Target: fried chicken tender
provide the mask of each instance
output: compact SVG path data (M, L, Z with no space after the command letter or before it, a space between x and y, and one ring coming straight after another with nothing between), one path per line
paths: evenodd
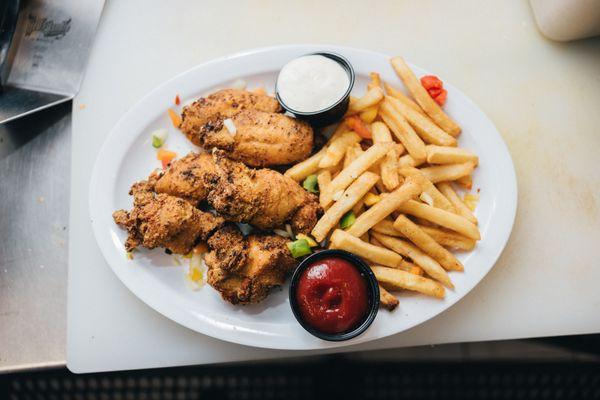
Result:
M269 229L282 226L288 221L297 228L298 232L309 233L313 228L322 212L316 196L307 192L296 182L290 178L270 169L250 169L241 163L230 160L220 150L213 152L216 173L209 183L212 187L208 194L207 200L221 216L230 221L248 223L262 229Z
M306 122L281 114L282 109L277 100L270 96L237 89L224 89L200 99L183 109L180 130L195 144L209 150L216 148L224 150L229 157L254 167L262 167L288 164L300 161L309 156L313 146L313 130ZM224 119L230 119L235 127L235 133L231 133L224 123Z
M251 167L261 167L291 164L305 159L310 155L313 145L313 131L308 123L285 115L248 109L241 112L230 118L236 129L235 136L231 134L228 128L224 126L219 130L206 130L202 140L202 146L208 150L215 148L224 150L228 157L234 160L240 161Z
M150 249L158 247L163 247L177 254L188 254L199 240L207 240L209 235L224 224L223 218L199 210L183 199L165 194L155 194L152 190L152 185L146 181L134 183L129 194L134 196L134 206L131 211L119 210L113 213L113 218L116 223L127 230L129 235L125 243L126 250L131 251L139 245Z
M148 180L153 183L154 189L157 193L164 193L183 198L194 203L198 203L206 198L211 187L206 184L207 180L206 176L210 174L214 175L216 173L213 158L209 153L189 153L184 157L171 163L170 167L165 171L154 172Z
M307 192L295 181L275 171L267 169L254 170L241 163L228 159L223 151L214 151L213 155L206 153L200 154L190 153L181 159L173 161L164 174L154 173L150 178L157 192L185 198L195 204L205 200L221 215L230 221L249 223L261 229L270 229L290 223L296 232L310 233L323 211L314 195Z
M206 132L211 131L220 130L224 119L232 117L243 110L250 109L273 113L277 113L282 112L282 108L276 99L267 95L253 93L245 90L235 89L222 89L204 98L200 98L188 106L184 107L182 115L182 122L180 128L188 138L191 141L198 146L202 146L204 136Z
M205 255L205 261L208 268L207 280L210 285L222 294L223 299L233 304L243 304L256 303L264 299L273 288L283 284L287 275L294 267L296 263L286 246L286 240L279 236L271 234L252 234L244 238L239 230L235 225L231 224L220 229L207 241L211 251Z
M256 233L244 237L236 225L224 221L248 222L264 230L290 222L298 232L310 232L322 211L315 196L305 191L294 181L274 171L266 169L254 170L239 162L230 160L219 150L211 154L190 154L172 163L165 172L153 172L148 180L135 183L129 192L135 198L132 211L120 210L113 213L114 221L129 232L125 247L129 251L141 246L151 249L161 246L177 254L188 254L199 241L207 241L210 251L205 256L208 272L208 283L221 293L224 299L234 304L246 304L259 302L266 297L271 289L282 284L289 272L297 263L287 247L287 240L277 235L264 233ZM197 203L206 199L223 217L196 208Z

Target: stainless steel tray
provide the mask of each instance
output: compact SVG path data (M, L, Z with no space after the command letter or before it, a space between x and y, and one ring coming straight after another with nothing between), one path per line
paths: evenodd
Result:
M3 79L3 90L0 96L0 124L71 99L79 90L88 56L105 0L56 0L50 1L36 0L22 1L18 19L10 47L2 73Z

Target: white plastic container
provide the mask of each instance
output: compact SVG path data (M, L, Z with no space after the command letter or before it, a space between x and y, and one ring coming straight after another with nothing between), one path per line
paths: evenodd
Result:
M530 0L536 22L542 34L551 40L562 41L568 41L600 35L600 0Z

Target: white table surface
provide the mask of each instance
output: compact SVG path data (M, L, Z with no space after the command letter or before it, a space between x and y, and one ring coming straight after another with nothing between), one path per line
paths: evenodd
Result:
M511 150L519 182L519 208L513 233L505 252L489 275L464 299L442 315L414 329L392 337L336 351L351 351L430 344L600 332L600 172L597 155L600 148L600 39L567 44L550 43L537 33L527 1L432 1L332 2L311 1L285 2L274 0L228 2L138 1L109 1L105 8L81 91L74 102L73 117L67 352L69 369L83 372L225 362L295 356L315 353L257 349L219 341L180 327L143 304L121 284L102 258L90 228L88 212L88 182L97 151L114 124L134 103L160 83L185 70L210 59L246 49L287 43L327 43L370 49L403 57L445 77L479 104L497 126Z

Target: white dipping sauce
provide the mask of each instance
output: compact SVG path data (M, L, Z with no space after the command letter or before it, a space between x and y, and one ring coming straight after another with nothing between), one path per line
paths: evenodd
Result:
M350 84L350 79L345 69L336 61L321 55L306 55L293 60L284 66L280 71L277 82L277 88L280 99L287 107L300 112L315 112L328 108L338 102L345 94Z

